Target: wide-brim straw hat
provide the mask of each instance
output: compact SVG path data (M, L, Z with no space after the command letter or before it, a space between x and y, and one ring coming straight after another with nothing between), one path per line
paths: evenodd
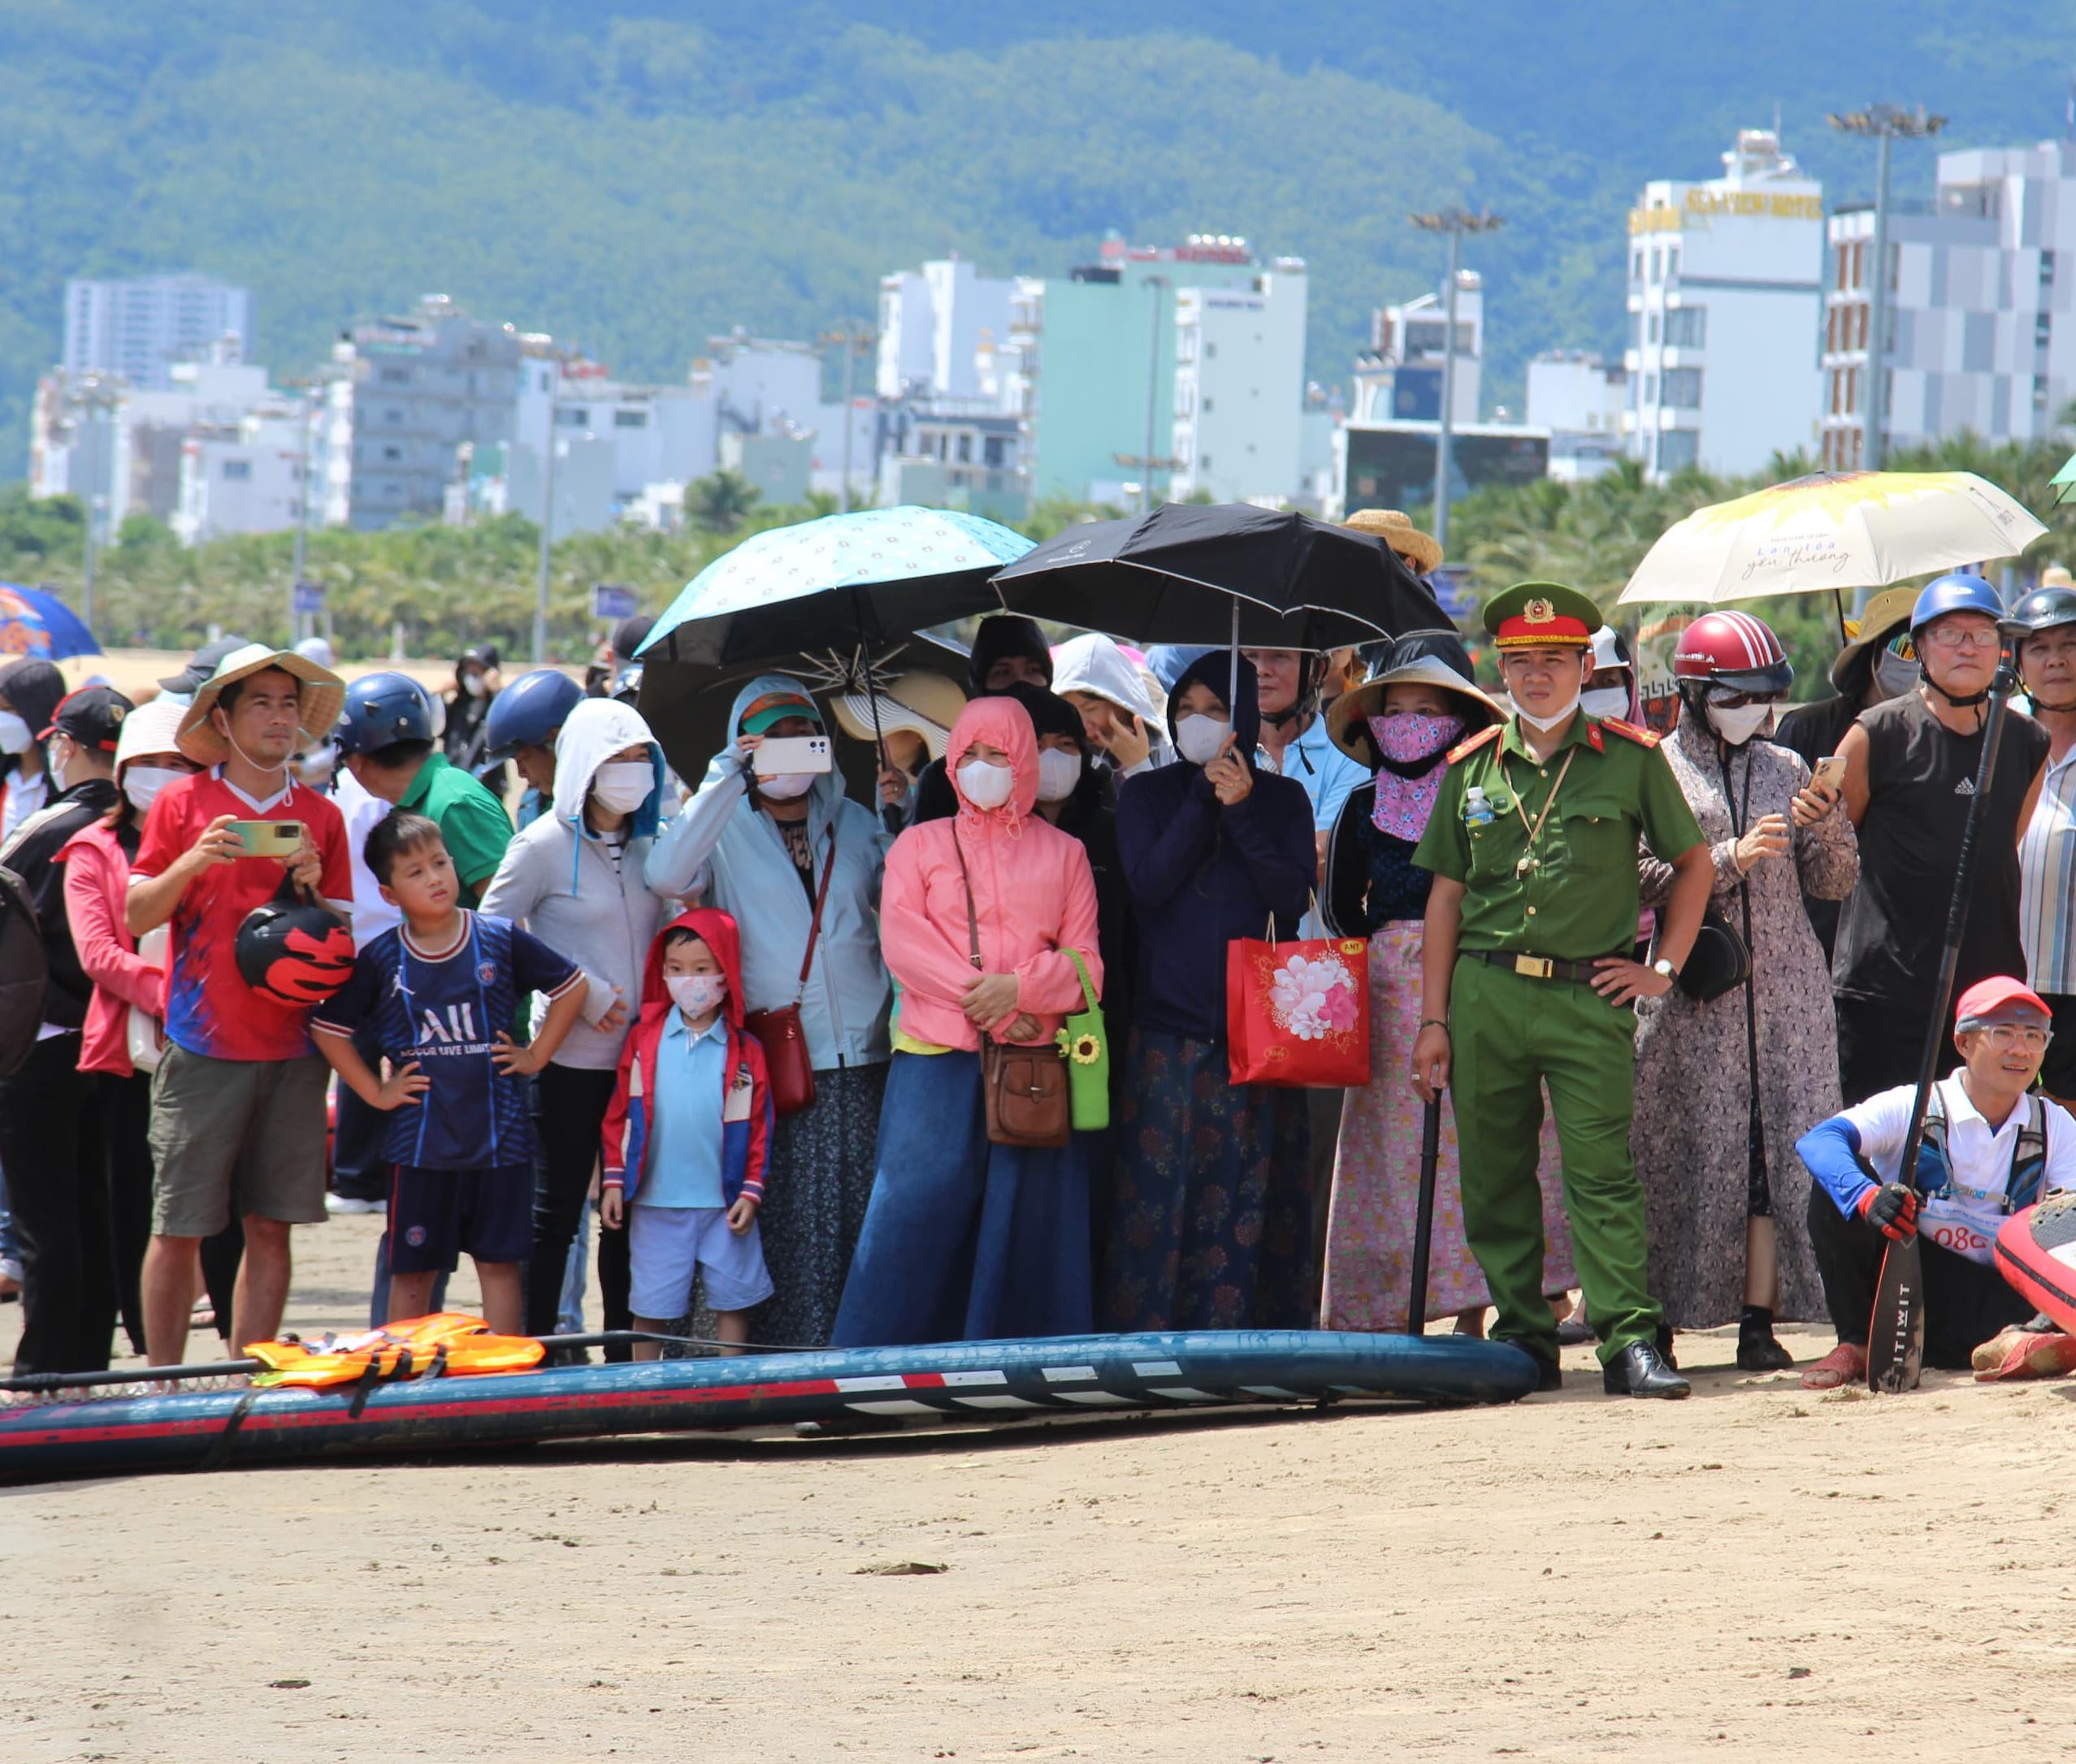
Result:
M1487 711L1492 721L1503 720L1506 713L1493 698L1437 652L1412 652L1420 648L1417 635L1399 639L1381 669L1361 684L1341 694L1327 708L1327 733L1336 746L1367 767L1376 762L1368 741L1367 718L1382 713L1386 687L1395 683L1424 683L1467 700Z
M852 738L869 743L875 740L875 695L878 700L878 731L882 734L903 729L920 735L934 760L944 757L951 728L968 700L955 681L929 670L912 670L899 676L877 695L856 692L834 696L830 702L838 725Z
M1908 624L1920 591L1910 587L1887 588L1870 598L1851 636L1831 665L1828 675L1834 687L1842 692L1847 690L1845 683L1857 658L1868 648L1892 635L1897 626Z
M301 682L298 722L303 739L298 748L323 742L342 712L346 686L339 676L298 653L253 643L223 657L210 678L198 687L178 727L179 750L198 764L209 766L221 765L230 757L230 745L208 720L225 687L262 671L278 669Z
M1432 536L1414 526L1407 514L1398 509L1365 509L1351 513L1342 523L1346 527L1382 539L1393 552L1414 559L1421 574L1431 571L1443 561L1442 548Z

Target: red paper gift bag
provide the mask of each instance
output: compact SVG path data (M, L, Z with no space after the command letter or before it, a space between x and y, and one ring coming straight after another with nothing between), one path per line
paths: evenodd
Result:
M1367 978L1367 943L1359 938L1284 941L1235 940L1228 945L1227 1001L1229 1072L1232 1083L1302 1087L1360 1087L1370 1082L1370 1000Z

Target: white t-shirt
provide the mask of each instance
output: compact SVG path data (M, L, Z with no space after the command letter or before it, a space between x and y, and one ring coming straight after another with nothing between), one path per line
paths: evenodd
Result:
M362 855L367 834L392 811L392 804L366 791L342 763L333 775L332 797L345 821L353 880L352 930L358 953L384 932L402 923L401 912L383 899L377 882Z
M1991 1264L1995 1237L2005 1216L2003 1204L2018 1139L2030 1107L2023 1098L1995 1133L1968 1096L1957 1069L1935 1086L1946 1119L1948 1152L1951 1169L1949 1194L1926 1200L1920 1212L1920 1228L1929 1240L1981 1264ZM1863 1157L1884 1182L1896 1181L1915 1093L1915 1086L1902 1086L1883 1092L1842 1112L1858 1133ZM2057 1103L2043 1099L2045 1160L2043 1192L2076 1187L2076 1122Z

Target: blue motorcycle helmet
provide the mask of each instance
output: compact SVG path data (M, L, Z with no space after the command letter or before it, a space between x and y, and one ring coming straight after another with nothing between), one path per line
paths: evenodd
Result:
M1910 638L1924 683L1950 704L1960 709L1985 704L1989 696L1988 686L1972 694L1957 696L1932 680L1925 665L1927 630L1939 619L1958 613L1984 616L1996 622L2000 634L2006 632L2009 622L1997 589L1985 579L1972 572L1956 571L1936 578L1921 592L1913 606L1910 620Z
M387 671L363 676L348 685L342 713L331 735L341 755L368 755L404 742L431 742L436 736L436 716L431 694L413 678L398 672Z
M583 687L558 670L544 668L530 671L506 686L492 701L484 721L485 758L492 765L508 761L523 747L550 747L570 713L586 697Z

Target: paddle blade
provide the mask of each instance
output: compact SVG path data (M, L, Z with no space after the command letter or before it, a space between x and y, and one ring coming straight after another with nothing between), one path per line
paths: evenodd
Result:
M1919 1385L1922 1364L1924 1327L1922 1261L1918 1241L1914 1236L1902 1242L1891 1242L1886 1248L1870 1328L1868 1350L1868 1389L1876 1393L1896 1393L1914 1389Z

